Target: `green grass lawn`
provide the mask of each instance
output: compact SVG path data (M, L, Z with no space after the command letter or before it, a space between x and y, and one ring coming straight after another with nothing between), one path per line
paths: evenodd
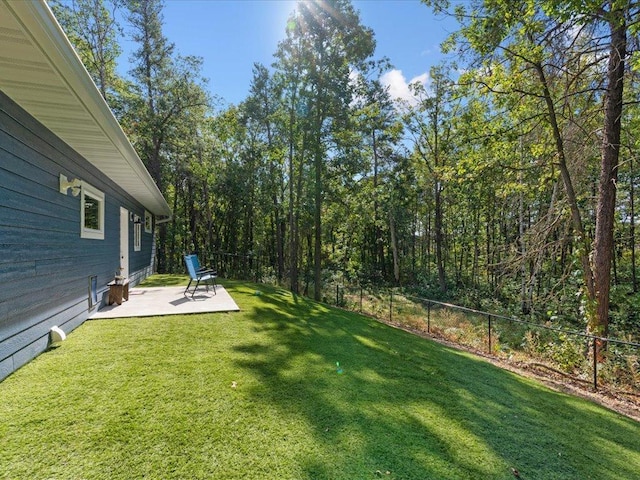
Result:
M242 310L234 313L89 321L73 332L59 348L44 354L0 383L0 478L13 479L447 479L514 479L511 468L518 469L523 479L640 479L640 424L587 401L558 393L466 354L392 328L356 314L335 310L269 287L227 282L223 283Z

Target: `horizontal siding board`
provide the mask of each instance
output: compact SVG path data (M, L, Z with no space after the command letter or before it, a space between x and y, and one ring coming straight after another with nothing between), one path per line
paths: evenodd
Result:
M55 314L62 313L67 311L75 306L79 306L87 312L88 310L88 277L84 286L78 286L73 290L69 290L64 296L55 299L48 295L42 295L33 299L31 303L26 307L24 302L19 302L15 300L10 300L0 305L6 305L11 316L3 317L0 321L0 341L17 335L33 326L41 323ZM98 287L98 298L108 291L106 284ZM29 322L22 321L21 318L29 318ZM20 312L20 317L16 317L15 312ZM64 323L63 321L57 320L58 323Z
M27 261L23 262L9 262L0 264L0 279L2 279L2 283L12 283L26 277L34 277L36 274L36 270L35 261Z
M6 227L17 227L27 229L45 230L48 232L72 232L75 227L76 230L75 235L79 235L80 229L79 217L72 220L65 220L55 216L54 212L48 212L44 214L39 214L26 210L18 210L7 207L0 204L0 227L4 227L0 231L0 243L2 243L3 233ZM0 194L5 194L0 188Z
M94 166L88 162L74 150L59 139L51 132L28 115L25 117L24 112L14 111L12 115L3 115L2 92L0 92L0 131L4 131L25 148L11 152L26 162L39 167L53 175L58 179L60 173L80 179L91 184L97 188L111 190L109 192L118 196L118 202L122 202L124 198L129 197L115 182L105 176ZM21 108L16 105L17 111Z
M97 262L95 258L87 257L86 262L79 263L79 259L75 257L64 258L38 261L36 265L36 270L38 277L47 277L45 281L52 282L58 282L67 277L81 277L90 272L96 272L93 274L108 272L112 271L107 268L113 265L109 262Z
M66 297L67 293L76 291L86 295L86 289L88 285L88 279L90 275L98 275L98 286L105 285L114 278L116 268L111 268L114 263L80 265L66 271L62 268L56 268L55 264L50 264L48 268L50 272L45 275L35 276L28 278L24 277L5 284L0 290L0 303L8 302L9 305L14 304L13 308L9 307L6 313L16 313L21 310L26 310L41 300L45 302L57 301Z
M38 229L33 226L38 222L32 219L25 225L18 224L21 220L19 213L12 209L0 210L1 213L14 211L15 222L9 227L3 227L0 231L0 248L5 254L0 257L0 262L25 261L35 258L46 259L52 259L72 257L85 258L100 256L112 257L116 263L119 256L119 216L114 213L119 211L119 207L108 201L105 210L105 240L86 239L80 238L79 206L74 219L69 221L49 222L50 228L43 224ZM60 230L61 226L67 226L66 230ZM25 216L31 218L30 214Z
M33 168L34 172L39 172L38 176L29 176L7 169L5 164L0 167L0 188L20 193L31 198L68 210L68 217L77 212L80 204L80 196L73 196L70 190L65 194L59 192L60 182L60 173L71 179L79 178L95 186L99 181L91 175L81 176L74 172L75 166L69 161L69 166L58 166L48 171ZM14 161L31 165L22 158L18 158ZM49 161L43 157L42 162ZM0 158L4 162L5 158Z
M13 359L14 368L17 369L25 365L47 349L49 344L48 337L47 336L37 339L12 355Z
M23 280L22 289L14 290L13 295L3 295L2 303L6 305L7 318L0 319L0 338L16 334L28 326L22 321L24 317L30 318L35 323L41 321L43 316L52 308L64 309L66 304L77 303L80 295L79 287L85 286L82 295L86 300L86 282L81 282L85 285L80 285L80 280L75 278L55 283L42 283L36 288L36 282Z
M61 229L56 229L46 228L42 224L40 228L28 227L23 225L19 226L12 225L3 227L0 233L0 243L6 245L22 245L27 244L35 250L49 246L64 246L76 241L79 235L79 224L76 232L72 231L77 222L69 222L67 230Z
M15 370L12 356L3 360L0 360L0 380L7 377L9 375Z
M37 184L27 186L23 184L14 190L10 190L6 188L0 187L0 206L22 212L28 212L37 214L47 216L53 220L58 218L67 219L78 218L78 213L75 211L80 208L80 200L76 197L74 202L70 201L64 202L59 201L63 196L59 193L54 194L52 191L47 195L42 193L48 190L40 186L40 193L32 192L37 189ZM25 187L24 191L15 191L23 186ZM32 190L26 188L30 186Z
M65 333L70 332L74 330L87 320L88 314L86 309L76 315L69 318L68 314L67 316L68 319L63 323L60 323L59 327L62 328Z
M0 342L0 380L27 363L49 347L49 332L53 326L57 326L68 334L74 330L84 322L88 315L86 307L77 304L75 307L59 312L40 323L35 325L15 336Z
M48 337L50 329L54 326L58 326L68 333L73 330L72 324L66 327L65 326L69 321L80 319L84 321L88 315L86 305L82 303L68 303L63 306L62 310L50 309L48 313L42 316L42 320L15 334L7 337L0 344L0 359L10 356L26 345L31 344L44 337Z
M144 208L123 191L114 181L104 176L100 171L67 145L62 142L51 132L27 115L0 91L0 135L3 130L18 142L24 145L24 156L23 161L55 176L55 188L57 192L59 173L81 179L102 190L107 190L109 195L114 196L116 204L123 205L129 210L135 210L140 211L139 215L143 218ZM4 105L3 98L7 100L8 105Z
M0 278L2 278L0 289L7 291L13 289L17 293L26 291L26 294L34 294L45 285L50 287L55 284L63 288L66 280L70 278L77 279L91 275L98 275L104 278L105 284L112 279L117 267L117 261L108 261L93 257L88 257L85 262L81 257L55 258L40 260L30 260L25 262L9 263L0 264ZM1 298L11 297L15 294L11 292L6 296L0 292ZM30 288L29 283L34 283Z
M78 264L82 261L92 257L90 251L92 248L97 249L98 247L88 244L82 248L71 245L41 245L36 248L32 248L27 244L16 245L8 244L0 244L0 250L5 255L10 255L16 261L28 261L39 258L42 260L63 260L69 258L77 258ZM116 257L113 261L117 263L117 250L116 252Z
M34 343L44 337L48 338L51 327L56 326L60 327L67 333L71 332L87 319L89 313L87 307L87 298L78 301L74 300L66 303L64 306L42 312L39 316L33 318L34 322L27 328L19 331L12 335L5 335L0 343L0 360L7 358L23 348L26 345ZM99 296L106 294L107 290L98 291Z
M28 152L26 146L11 136L0 130L0 164L3 171L3 176L10 173L23 178L42 183L44 185L50 182L50 177L54 175L54 169L50 168L46 169L42 167L42 159L40 163L25 161L28 156ZM11 185L3 179L0 183L6 185Z
M30 211L47 215L48 217L55 218L61 217L70 219L77 218L77 213L80 203L80 197L67 196L59 193L58 188L59 179L56 179L54 188L47 185L39 184L20 177L12 173L0 170L0 177L3 179L0 182L0 188L3 193L0 205L23 211ZM52 208L56 209L52 212Z
M144 208L116 184L27 113L0 91L0 253L0 372L0 380L47 348L50 327L57 324L68 334L89 316L88 286L90 274L98 276L98 299L103 301L108 291L107 283L112 280L120 263L120 206L144 219ZM103 240L80 238L80 197L59 193L59 174L85 182L105 193L105 235ZM142 246L139 252L133 252L133 222L129 221L129 273L134 283L151 273L154 237L142 230Z
M35 120L27 117L23 112L12 112L16 115L9 114L4 116L0 110L0 129L24 146L11 151L15 154L21 153L25 162L30 163L36 162L51 172L64 168L71 168L78 174L90 175L95 172L95 167L84 160L81 156ZM42 159L48 160L44 163Z

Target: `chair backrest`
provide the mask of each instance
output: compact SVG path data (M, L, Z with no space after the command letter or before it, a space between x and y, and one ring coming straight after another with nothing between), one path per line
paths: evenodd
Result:
M197 272L201 270L201 266L197 254L193 254L191 255L193 258L193 264L196 271Z
M197 273L196 275L197 270L196 263L198 262L197 257L197 255L185 255L184 258L187 269L190 276L193 280L197 280Z

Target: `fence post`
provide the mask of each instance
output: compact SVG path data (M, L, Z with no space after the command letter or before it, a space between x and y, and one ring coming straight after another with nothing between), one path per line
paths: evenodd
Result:
M338 306L339 306L339 286L340 285L336 284L336 301L335 305Z
M253 266L255 274L256 282L257 284L260 279L261 275L260 274L260 255L256 255L253 260Z
M427 333L430 333L430 316L431 306L431 302L427 302Z
M389 321L392 322L393 314L392 316L393 308L393 290L390 290L390 302L389 317Z
M492 352L492 337L491 339L492 334L492 330L491 315L488 315L488 351L490 355Z
M360 286L360 311L361 315L363 311L363 288L364 287Z
M597 391L597 340L594 336L593 341L593 381L594 391Z

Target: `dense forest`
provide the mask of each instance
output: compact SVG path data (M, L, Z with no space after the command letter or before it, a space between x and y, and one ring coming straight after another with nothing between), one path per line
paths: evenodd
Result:
M600 335L640 338L640 280L637 274L636 229L640 140L638 25L640 2L629 0L528 0L473 0L457 4L439 0L422 0L434 15L454 15L460 27L441 47L457 60L431 69L428 85L413 84L414 102L395 100L379 80L394 59L375 58L375 32L362 23L358 12L348 0L301 1L283 29L287 33L274 53L272 65L255 64L250 90L242 103L221 109L201 75L201 58L182 55L163 33L162 0L51 0L53 10L174 212L172 221L157 228L158 268L160 272L183 272L183 252L197 252L205 259L224 252L261 261L261 277L320 300L324 284L331 282L405 286L428 296L559 322ZM121 37L131 38L137 47L126 78L117 74Z

